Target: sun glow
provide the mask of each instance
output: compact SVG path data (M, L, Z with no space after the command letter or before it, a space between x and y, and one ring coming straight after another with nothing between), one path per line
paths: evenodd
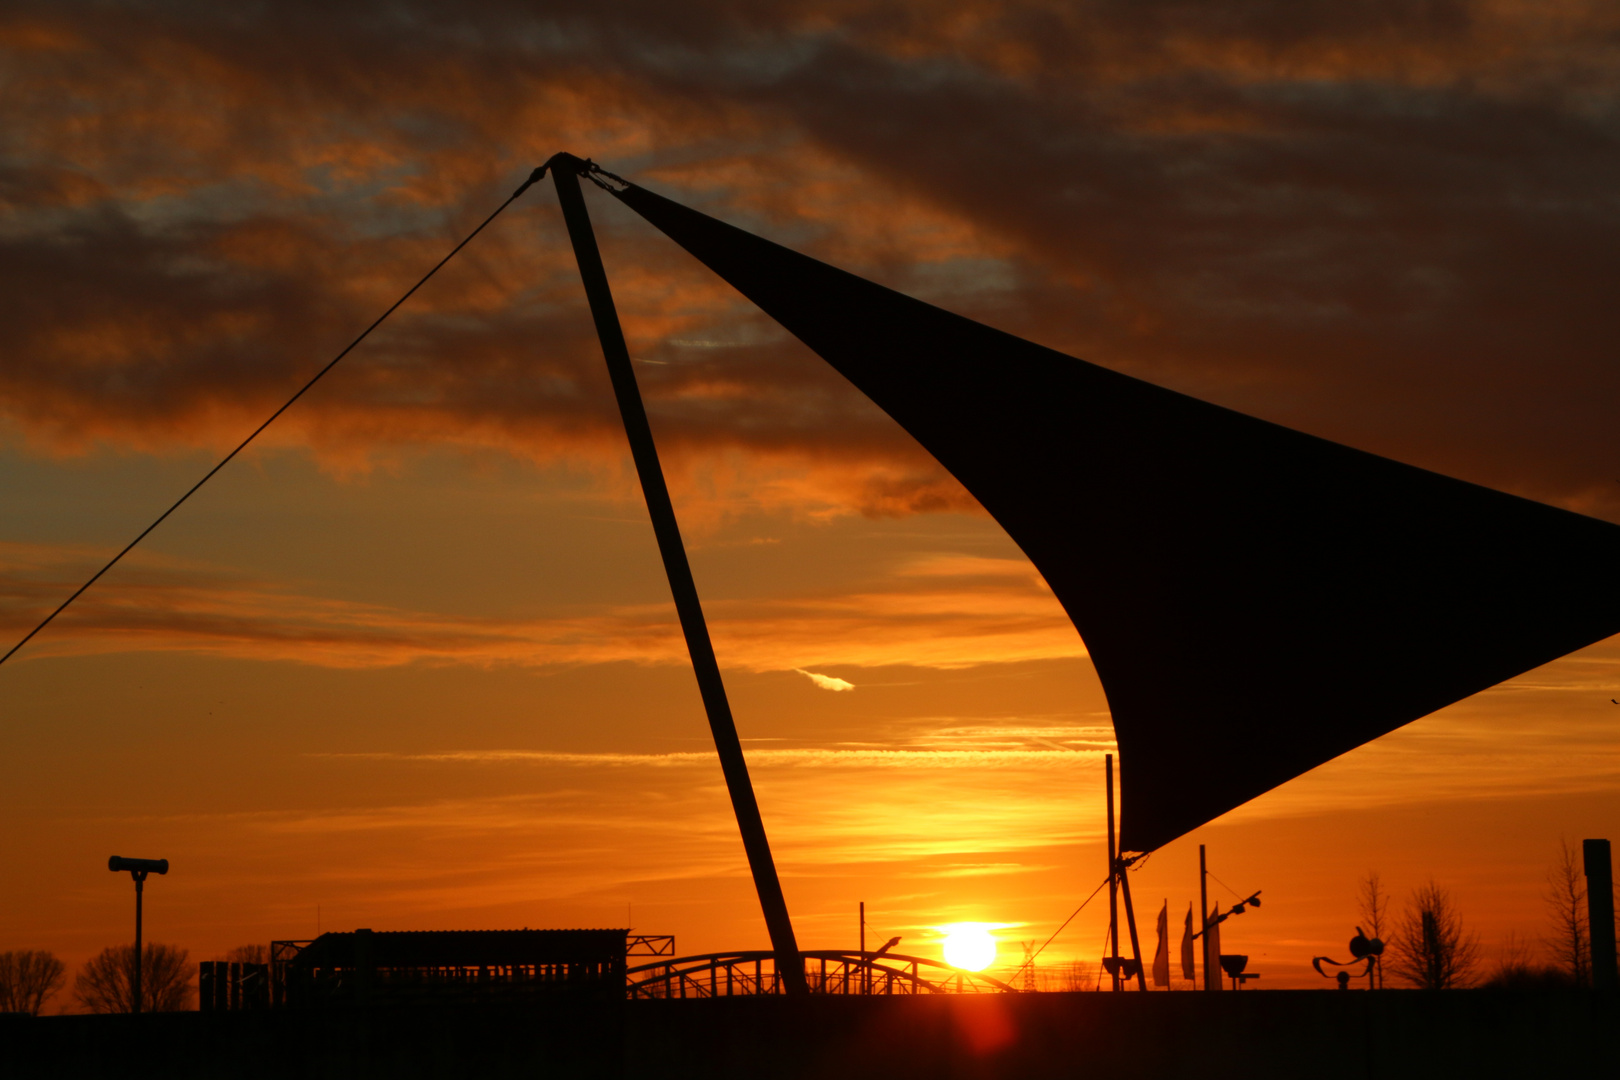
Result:
M991 924L975 923L960 923L941 928L947 931L943 947L945 959L951 966L968 971L982 971L994 962L997 950L995 940L990 932Z

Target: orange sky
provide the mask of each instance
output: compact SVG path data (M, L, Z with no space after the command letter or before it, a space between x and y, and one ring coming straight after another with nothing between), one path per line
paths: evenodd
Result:
M707 211L944 306L1116 369L1380 454L1620 521L1612 324L1620 153L1611 13L1587 4L1376 6L935 4L865 8L804 3L551 6L280 5L268 22L178 3L95 10L15 3L0 20L8 123L0 152L0 629L13 641L200 475L554 150L568 149ZM235 945L327 929L617 925L676 935L682 952L764 946L765 935L550 186L540 186L60 622L0 671L0 846L15 874L0 901L0 948L50 948L73 964L129 934L130 884L104 870L108 854L169 857L175 871L149 888L148 934L207 959ZM861 899L877 936L937 957L939 925L998 922L1005 959L1053 930L1102 877L1101 759L1113 736L1082 641L1019 550L896 425L669 243L605 198L590 201L802 943L851 948ZM1561 839L1620 834L1620 649L1609 641L1464 702L1320 768L1156 853L1134 877L1144 935L1164 899L1177 921L1195 892L1198 843L1224 883L1266 900L1223 936L1270 985L1324 986L1308 959L1345 952L1359 874L1379 868L1397 901L1431 876L1451 890L1487 948L1546 929L1539 893ZM1098 901L1042 957L1049 970L1098 953L1106 907Z

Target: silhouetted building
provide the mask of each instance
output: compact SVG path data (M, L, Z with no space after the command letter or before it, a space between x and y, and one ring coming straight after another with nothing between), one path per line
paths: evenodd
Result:
M524 930L376 932L365 929L347 933L326 933L310 942L277 941L271 947L273 1005L296 1008L436 1002L486 1003L551 997L608 998L624 997L628 930L619 929L581 930Z
M270 965L262 963L215 961L204 961L199 966L199 1010L204 1012L267 1008L270 1004Z

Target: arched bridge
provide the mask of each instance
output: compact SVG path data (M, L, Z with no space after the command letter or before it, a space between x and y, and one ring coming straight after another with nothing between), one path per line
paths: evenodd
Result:
M809 950L801 953L811 993L869 995L1015 992L1012 987L986 975L964 971L928 958L888 953L881 954L834 950ZM632 998L696 998L780 994L783 990L772 951L741 951L672 958L627 969L628 996Z

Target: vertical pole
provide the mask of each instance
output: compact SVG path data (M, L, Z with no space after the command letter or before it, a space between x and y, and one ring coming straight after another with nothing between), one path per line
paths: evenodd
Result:
M1219 990L1219 975L1215 972L1219 962L1217 957L1214 965L1211 964L1209 931L1210 927L1207 898L1207 869L1205 845L1200 844L1199 849L1200 875L1200 906L1204 985L1204 990Z
M142 901L144 880L147 874L143 871L136 871L131 874L135 881L136 901L134 960L132 986L132 1012L138 1015L141 1011L142 955Z
M870 995L871 990L870 983L870 969L867 963L864 906L864 901L860 901L860 928L859 943L862 960L861 971L861 985L863 994Z
M549 164L669 582L776 958L775 962L788 994L808 992L802 961L696 589L587 210L578 181L579 159L557 154Z
M1119 991L1123 988L1119 968L1120 959L1118 925L1118 880L1113 789L1113 755L1108 753L1105 757L1105 783L1109 902L1109 921L1112 965L1111 978L1112 991Z
M1587 885L1589 941L1591 953L1592 986L1597 989L1614 989L1620 985L1620 972L1617 968L1611 845L1608 839L1585 839L1583 843L1583 862Z

